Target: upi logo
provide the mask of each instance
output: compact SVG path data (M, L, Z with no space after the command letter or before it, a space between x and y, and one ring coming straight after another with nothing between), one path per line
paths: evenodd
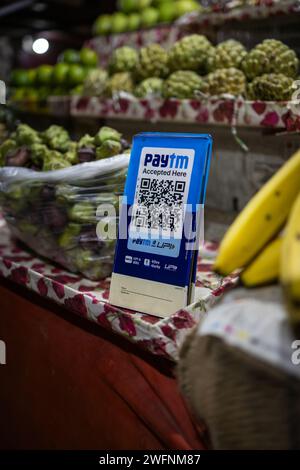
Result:
M292 342L291 348L295 350L292 354L291 359L292 363L295 365L299 365L300 363L300 340L296 340Z
M0 365L5 365L6 363L6 345L4 341L0 340Z
M6 86L4 81L0 80L0 104L6 104Z

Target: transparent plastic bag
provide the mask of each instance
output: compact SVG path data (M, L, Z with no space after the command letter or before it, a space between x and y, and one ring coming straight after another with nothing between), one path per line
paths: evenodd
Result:
M11 231L15 236L40 255L58 263L69 270L75 272L79 272L89 279L98 280L105 278L111 274L114 256L115 240L99 240L96 233L97 224L101 219L97 214L97 208L102 204L111 204L115 209L115 216L110 218L110 223L118 225L118 216L119 198L123 192L129 158L126 154L94 162L86 163L60 170L45 172L38 172L24 168L8 167L0 169L0 199L1 209Z

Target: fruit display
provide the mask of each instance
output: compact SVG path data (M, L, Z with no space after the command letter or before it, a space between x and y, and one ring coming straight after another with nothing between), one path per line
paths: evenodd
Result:
M106 95L110 97L119 92L125 92L132 93L134 88L134 82L132 77L130 73L126 72L120 72L114 74L108 79L106 87Z
M160 78L155 77L151 77L146 79L141 82L135 87L134 92L135 96L139 98L145 98L153 96L161 96L163 92L163 88L164 80Z
M48 258L75 272L79 272L91 279L102 279L111 274L115 240L101 240L97 237L96 228L98 224L115 228L118 220L118 198L122 193L125 180L128 160L125 156L116 156L108 160L102 159L122 152L127 145L118 132L113 128L102 127L94 137L86 135L77 142L70 142L68 133L64 129L52 126L40 134L26 125L18 125L15 133L1 145L1 160L4 165L14 165L14 168L5 167L0 170L0 200L1 208L12 233L39 254ZM109 218L97 215L97 208L102 204L110 204L116 213ZM35 171L29 168L48 170L63 169L63 175L59 172L46 173ZM83 166L68 168L79 162L91 162Z
M143 28L150 28L163 23L169 23L186 14L195 11L200 11L204 10L196 0L125 0L118 2L118 11L110 15L104 14L99 16L94 23L93 28L93 34L97 36L123 33L129 31L134 31Z
M110 62L109 67L112 73L123 72L129 72L135 69L137 65L138 61L138 52L133 48L126 46L118 48L113 52Z
M256 78L248 85L247 94L248 99L258 99L268 101L284 101L289 100L294 90L293 85L294 81L293 79L282 74L265 74Z
M244 58L247 54L246 48L239 42L231 39L226 41L219 43L215 48L211 49L207 59L207 68L208 72L212 72L218 69L229 68L240 68L241 63Z
M163 78L167 76L169 72L168 62L169 58L167 51L158 44L153 44L148 46L140 48L137 64L135 68L135 75L137 79L141 80L152 77L158 77Z
M98 69L92 70L88 73L86 78L83 84L81 89L76 91L76 94L80 94L86 96L102 96L106 89L108 77L108 74L106 70L100 68L96 68Z
M251 50L242 61L241 67L248 79L251 80L258 76L265 74L282 74L288 77L296 78L299 66L299 60L295 52L279 40L271 39L266 39Z
M229 68L219 69L214 72L209 73L205 78L205 84L203 88L205 92L211 95L221 95L227 93L236 96L245 94L246 88L246 78L242 71L231 67L233 68Z
M117 155L128 149L128 144L115 129L103 126L95 136L85 135L77 142L71 140L67 131L62 127L55 125L51 126L43 132L38 132L26 124L20 124L16 129L0 146L0 166L5 166L24 167L39 171L47 171L65 168L81 163L89 162Z
M243 97L248 100L277 101L289 101L294 91L294 78L298 72L299 61L294 51L279 41L271 39L264 41L248 53L241 43L235 40L227 40L215 46L204 36L199 34L193 34L184 37L176 42L168 51L156 43L141 47L138 51L126 45L115 49L109 61L107 69L96 67L95 52L85 47L80 51L66 50L61 59L69 62L60 62L52 68L46 64L35 70L12 72L13 85L28 83L26 87L16 88L13 94L13 100L47 98L48 94L56 95L65 94L111 98L122 92L132 94L139 98L155 95L167 98L188 99L196 98L197 90L209 96L221 96L225 94ZM276 60L270 59L272 46L278 54ZM273 72L275 61L281 71ZM33 83L41 84L36 90ZM161 81L155 79L165 80L164 86Z
M271 283L280 279L287 299L287 308L292 322L300 322L300 184L300 151L297 151L281 168L254 196L238 216L226 233L221 243L214 267L216 271L224 275L229 274L237 270L241 270L241 280L246 287L253 287Z
M172 73L165 81L163 87L163 96L167 98L172 98L187 99L195 97L198 91L202 91L204 86L204 82L202 78L196 73L192 71L183 70Z
M98 66L98 57L95 51L84 46L80 51L69 49L65 50L61 55L58 62L53 66L46 64L41 65L35 69L17 69L12 71L10 81L11 89L11 101L17 101L23 100L40 101L46 100L51 95L68 95L74 89L82 85L89 72Z
M208 56L213 49L213 46L205 36L197 34L192 34L194 35L187 36L176 42L171 48L169 54L169 63L171 70L175 71L178 70L193 70L203 74L207 71L207 64Z

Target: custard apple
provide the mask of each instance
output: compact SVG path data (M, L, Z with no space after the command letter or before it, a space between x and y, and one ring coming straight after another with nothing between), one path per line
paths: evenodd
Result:
M207 68L208 72L215 71L216 69L233 67L236 68L240 68L240 64L247 54L245 47L239 42L231 39L220 43L213 49L211 51L208 57L207 64Z
M121 92L121 91L130 93L132 92L134 87L134 83L131 74L128 72L120 72L112 75L108 80L106 88L106 95L111 96L115 93Z
M289 77L296 78L299 66L299 61L295 52L279 40L271 39L267 39L258 45L248 53L242 62L241 67L248 79L251 80L256 77L265 74L273 73L276 74L283 74Z
M163 88L163 96L167 98L174 98L185 99L194 98L197 91L202 91L203 87L203 80L196 72L183 70L184 71L177 71L172 73L164 83Z
M135 89L134 93L137 97L142 98L144 98L155 95L161 96L162 92L163 84L164 83L163 79L155 77L151 77L142 81Z
M294 80L293 79L282 74L266 74L255 78L248 86L247 93L247 97L251 100L280 101L286 101L290 100L294 89L293 84Z
M116 49L113 53L110 62L109 66L112 73L123 72L130 72L136 67L138 59L138 52L132 48L127 46L123 46Z
M244 94L246 87L246 78L243 72L235 68L231 67L232 68L227 68L219 69L214 72L209 73L205 78L204 91L211 95L220 95L224 94L239 95Z
M139 59L135 71L136 76L140 80L147 78L154 77L158 77L163 78L167 76L169 72L168 65L168 54L166 50L162 48L159 44L152 44L146 47L142 47L139 53Z
M169 55L169 61L170 67L173 71L180 70L194 70L205 74L207 63L208 55L213 51L213 47L209 40L204 35L193 34L185 37L175 43L170 50Z
M100 96L104 93L108 79L108 75L106 71L100 68L89 71L87 76L84 82L82 89L82 96Z

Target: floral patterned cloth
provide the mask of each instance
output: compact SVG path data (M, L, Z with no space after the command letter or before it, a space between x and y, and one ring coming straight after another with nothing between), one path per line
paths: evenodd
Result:
M98 117L149 120L154 122L163 121L240 126L259 127L279 129L290 131L300 131L300 115L294 113L290 108L289 103L283 102L246 101L242 98L211 98L184 100L172 99L164 100L159 98L145 99L137 99L127 95L112 99L104 99L96 97L73 97L71 101L71 116Z
M0 275L26 287L43 297L48 298L65 307L71 311L95 323L104 328L122 336L154 354L162 356L172 360L177 360L179 347L191 329L222 294L225 290L235 285L238 280L236 276L223 278L211 272L212 259L215 254L217 246L212 243L206 243L202 251L202 257L198 261L198 269L196 285L196 302L164 319L141 313L115 307L108 303L110 279L96 282L85 279L78 275L70 273L39 258L33 254L23 249L12 239L6 226L4 220L0 220Z

